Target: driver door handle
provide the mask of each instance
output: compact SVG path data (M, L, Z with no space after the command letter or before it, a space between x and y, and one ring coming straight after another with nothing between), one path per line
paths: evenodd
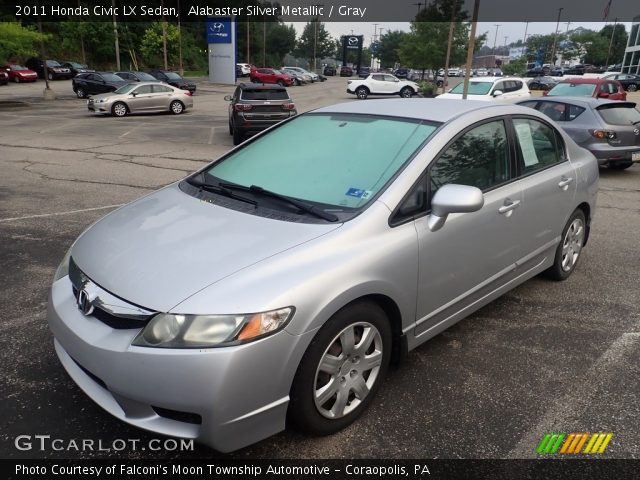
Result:
M512 211L520 205L521 201L517 200L513 201L508 198L506 199L505 200L504 205L497 210L501 214L505 214Z

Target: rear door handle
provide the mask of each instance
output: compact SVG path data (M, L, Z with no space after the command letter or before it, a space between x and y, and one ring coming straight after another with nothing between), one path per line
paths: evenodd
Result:
M567 177L563 176L562 175L561 180L558 184L559 188L566 191L567 190L569 185L573 182L573 178L571 177Z
M513 201L508 198L506 199L505 200L504 205L497 210L501 214L506 214L512 211L520 205L521 201L517 200Z

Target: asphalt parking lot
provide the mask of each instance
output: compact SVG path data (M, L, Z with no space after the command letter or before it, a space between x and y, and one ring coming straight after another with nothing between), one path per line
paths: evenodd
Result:
M330 437L312 438L289 430L225 457L201 445L192 452L123 450L95 451L16 449L15 438L21 435L49 435L66 443L74 439L90 439L108 446L116 439L150 439L159 437L119 422L96 405L69 379L57 359L45 318L48 289L56 266L73 240L88 226L114 208L179 179L232 148L224 96L234 89L199 81L194 110L183 115L149 115L114 118L89 114L83 100L75 99L68 80L51 83L58 97L54 102L41 100L44 83L0 87L0 344L2 415L0 422L0 457L45 458L167 458L172 457L217 458L536 458L536 447L546 432L613 432L613 438L603 456L610 458L640 458L640 252L640 163L622 172L602 170L598 205L589 241L575 273L563 284L535 277L412 352L401 366L392 370L372 406L354 425ZM345 92L345 79L331 78L325 83L292 88L290 92L300 112L341 101L356 101ZM640 100L638 92L629 98Z

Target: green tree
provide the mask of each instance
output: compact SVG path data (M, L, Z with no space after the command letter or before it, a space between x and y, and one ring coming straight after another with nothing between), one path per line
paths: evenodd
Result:
M267 34L267 41L266 46L267 56L269 60L267 64L278 67L283 65L284 57L286 55L294 50L296 43L296 31L292 24L288 26L281 23L270 22Z
M306 24L302 33L296 44L295 55L308 59L312 70L316 67L313 66L314 52L317 59L332 56L335 52L335 42L332 38L322 22L315 18Z
M48 39L48 35L42 35L33 28L25 27L16 22L0 22L0 58L2 61L9 60L19 60L31 56L37 55L39 41Z
M381 35L378 41L378 46L377 57L380 61L381 68L387 68L394 67L396 63L401 63L400 52L400 48L403 41L407 34L406 32L395 30L397 31L390 31L385 34Z

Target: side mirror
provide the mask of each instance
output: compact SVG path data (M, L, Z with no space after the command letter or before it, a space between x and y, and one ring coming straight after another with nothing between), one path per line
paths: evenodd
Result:
M431 207L431 213L428 219L428 227L430 231L434 232L442 228L449 214L472 212L480 210L484 204L484 198L482 192L479 188L470 186L453 184L447 184L437 190L432 200Z
M232 96L230 95L226 95L224 98L225 101L232 101Z
M503 91L501 90L495 90L492 95L493 97L497 97L498 96L503 95Z
M137 92L133 92L132 91L131 96L136 97L138 95Z
M400 80L396 78L394 81L397 82L401 81Z

